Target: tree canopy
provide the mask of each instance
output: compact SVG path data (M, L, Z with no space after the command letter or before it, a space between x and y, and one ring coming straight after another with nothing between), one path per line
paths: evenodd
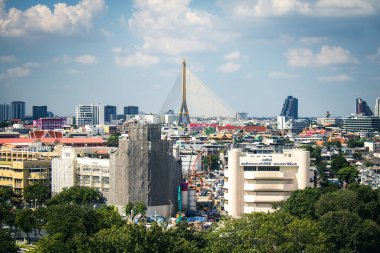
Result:
M74 186L72 187L63 189L63 191L53 197L48 203L50 205L69 203L73 203L81 205L88 205L101 203L105 203L105 200L102 194L97 190L93 188L87 187L78 186Z

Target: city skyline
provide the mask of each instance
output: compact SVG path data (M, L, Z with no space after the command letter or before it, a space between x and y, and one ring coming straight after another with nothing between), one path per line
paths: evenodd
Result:
M261 2L257 1L173 1L167 3L151 1L120 2L97 0L68 1L54 4L49 1L0 1L0 104L21 100L26 102L26 114L31 115L33 105L48 105L49 110L58 115L74 115L75 107L79 104L102 103L116 106L120 109L129 104L137 105L146 113L157 113L181 72L181 61L185 57L190 69L227 104L237 112L248 112L248 116L279 116L284 99L290 95L299 98L299 116L324 116L326 111L330 111L333 116L346 116L355 112L355 98L363 98L375 112L375 101L380 95L380 5L375 1L297 1L283 1L278 6L276 1Z

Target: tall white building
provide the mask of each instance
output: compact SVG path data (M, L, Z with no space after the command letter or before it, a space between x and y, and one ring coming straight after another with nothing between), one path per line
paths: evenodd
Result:
M377 117L380 117L380 97L376 99L375 106L375 115L373 116Z
M97 105L89 104L91 105L78 105L76 108L75 112L76 120L76 125L78 126L91 125L103 125L104 123L104 108L101 104Z
M228 166L225 171L225 199L224 208L232 217L239 217L246 213L257 212L268 212L272 211L272 204L279 201L286 200L291 194L295 190L313 186L309 179L313 177L313 173L310 169L310 155L309 151L299 150L296 149L284 151L283 153L273 153L267 149L259 150L257 149L251 150L247 147L245 151L235 148L228 151Z

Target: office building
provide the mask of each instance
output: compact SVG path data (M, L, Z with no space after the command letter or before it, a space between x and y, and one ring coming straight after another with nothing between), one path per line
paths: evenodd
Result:
M376 131L380 131L380 118L375 117L361 116L354 116L356 117L343 118L343 122L342 129L349 131L355 132L360 131L372 132Z
M0 122L6 121L10 119L10 105L8 104L0 104Z
M124 108L124 115L137 115L139 114L139 110L138 106L127 106L125 107Z
M375 108L375 115L373 116L378 117L380 118L380 97L376 99Z
M25 102L19 101L15 101L11 102L11 118L14 119L23 119L25 115Z
M298 99L294 97L290 96L288 96L285 100L283 106L280 116L284 116L296 119L298 118Z
M116 119L116 106L115 106L108 105L104 106L104 120L105 122L110 123L111 121Z
M104 123L104 107L101 105L95 105L92 104L88 105L78 105L75 112L76 118L76 125L78 126L91 125L103 125Z
M309 151L299 150L295 149L291 150L287 150L282 153L275 153L269 148L256 147L252 146L244 149L232 148L228 153L228 166L224 172L225 176L225 196L224 209L233 217L238 217L244 214L254 212L273 212L272 204L276 202L286 200L291 194L295 190L313 186L310 179L314 173L310 169L310 155Z
M33 106L33 120L37 120L41 118L45 118L49 116L48 115L47 106Z
M373 113L370 108L364 100L360 98L357 98L356 101L356 114L362 116L373 116Z

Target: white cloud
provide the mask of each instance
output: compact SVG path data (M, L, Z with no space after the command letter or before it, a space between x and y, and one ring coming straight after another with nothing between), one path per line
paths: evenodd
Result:
M121 15L118 20L121 26L125 27L127 25L127 21L125 20L125 16L123 15Z
M374 54L367 56L367 58L374 62L380 63L380 47L378 47L377 52Z
M236 72L240 70L241 65L233 62L228 62L218 67L217 70L220 72L227 73L231 73Z
M322 76L317 79L321 82L343 82L352 81L353 79L349 76L345 74L341 74L343 75L331 76Z
M77 57L75 60L75 62L83 64L95 64L97 61L96 57L92 55L84 55Z
M373 15L380 12L380 4L378 0L318 0L314 1L290 0L243 0L237 1L221 0L220 2L222 7L236 17L247 18L255 17L260 18L270 16L282 16L294 14L309 16L321 16L336 17L359 16L364 16Z
M358 63L357 59L347 50L341 47L337 47L325 45L320 48L321 49L319 53L313 53L312 49L306 48L293 48L288 50L285 54L289 66L298 67L319 67L331 65L353 63Z
M66 64L70 62L71 61L71 57L70 57L66 55L65 55L61 57L55 57L53 60L54 63L62 63Z
M269 77L274 78L286 79L297 78L298 76L297 74L281 72L270 72L268 75Z
M23 67L28 68L37 68L41 67L41 64L36 62L28 62L24 64L23 63Z
M126 56L116 55L114 60L116 65L126 67L145 66L156 64L160 61L159 60L158 58L152 55L146 54L139 52L135 52L137 53L131 54Z
M100 31L103 36L107 38L112 38L113 36L113 34L105 29L101 29Z
M5 73L0 74L0 80L8 79L19 78L25 77L30 75L30 69L23 67L14 67L16 68L12 68L8 69Z
M30 36L42 34L52 34L69 35L78 33L83 31L87 31L92 27L94 16L105 9L105 0L82 0L75 5L68 5L65 3L55 3L52 11L48 6L40 4L33 6L23 11L15 8L11 8L6 12L4 1L0 1L0 36L11 36L15 37L20 36Z
M207 42L202 41L195 37L181 38L177 38L168 36L166 37L161 37L157 38L151 37L146 37L143 47L144 50L153 52L162 53L169 55L178 55L193 52L216 51L216 47L212 44Z
M0 57L0 62L2 63L11 62L15 62L17 60L15 56L13 55L3 55L1 56Z
M328 41L328 38L326 37L303 37L299 39L300 42L304 44L317 44L324 43Z
M232 52L228 54L224 55L224 58L229 61L237 60L241 58L241 55L239 51L236 51Z
M229 34L219 31L218 27L222 27L222 21L216 16L204 11L189 8L190 0L178 0L168 1L162 0L152 1L136 0L134 6L134 11L128 22L129 29L134 33L141 38L143 42L141 46L137 46L140 52L151 54L162 54L172 56L183 56L188 53L216 51L218 43L222 43L230 40L236 34Z
M73 69L68 69L67 72L68 74L72 74L73 75L81 73L79 70Z

